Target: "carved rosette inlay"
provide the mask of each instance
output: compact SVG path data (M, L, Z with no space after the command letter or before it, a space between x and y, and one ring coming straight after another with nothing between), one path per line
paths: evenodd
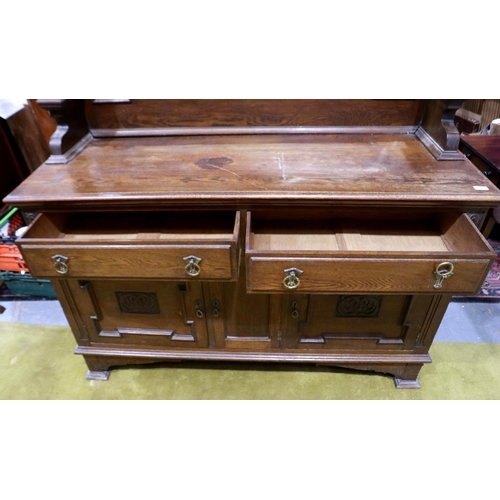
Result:
M160 313L158 301L156 293L142 292L125 292L115 291L121 313L144 314L158 314Z
M339 297L335 315L338 317L352 317L373 318L378 317L379 312L382 300L382 296L360 295L343 295Z

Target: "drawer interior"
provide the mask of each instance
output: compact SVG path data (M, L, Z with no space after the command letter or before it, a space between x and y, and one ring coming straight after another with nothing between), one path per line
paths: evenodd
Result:
M376 224L363 221L341 221L337 237L341 247L349 251L392 251L445 252L451 249L447 243L441 229L433 220L425 221L391 221L387 224Z
M335 252L412 253L483 252L488 249L487 244L482 238L465 215L459 214L454 216L441 216L418 219L409 219L359 220L348 218L336 218L316 220L299 219L293 220L286 219L274 220L252 216L248 221L247 234L247 250L251 252L279 253Z
M123 240L154 241L174 241L205 240L209 242L237 240L238 213L233 212L141 212L137 213L125 212L99 213L46 214L36 221L22 239L56 239L61 242L74 243L81 241L117 241Z
M305 250L339 250L337 235L337 229L332 221L310 221L266 220L252 219L251 231L249 234L249 245L251 249L268 251Z

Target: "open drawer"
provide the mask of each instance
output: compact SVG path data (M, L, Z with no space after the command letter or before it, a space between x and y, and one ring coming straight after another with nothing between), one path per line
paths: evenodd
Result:
M404 293L433 293L474 294L479 290L496 256L486 241L465 214L459 214L408 220L355 220L341 219L303 220L275 220L265 217L253 216L248 212L246 242L247 291L252 292L355 293L399 294Z
M238 240L240 221L239 212L180 212L170 212L42 214L37 218L23 237L18 242L31 273L37 277L64 278L131 278L236 280L238 272Z

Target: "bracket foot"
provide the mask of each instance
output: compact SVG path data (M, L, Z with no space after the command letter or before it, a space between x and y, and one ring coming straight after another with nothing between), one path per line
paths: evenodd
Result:
M109 377L110 373L110 371L93 371L89 370L86 375L86 379L88 380L92 380L107 381Z
M395 385L397 389L420 389L421 387L420 383L418 379L411 380L407 380L396 377L394 379Z

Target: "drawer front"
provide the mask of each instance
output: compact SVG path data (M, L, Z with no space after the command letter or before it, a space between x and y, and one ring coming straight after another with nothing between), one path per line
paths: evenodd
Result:
M247 268L247 291L252 292L276 292L364 294L416 294L420 293L473 294L479 290L496 255L466 215L450 213L439 217L431 214L421 218L347 219L326 218L318 221L303 219L293 220L276 220L259 214L248 217L246 250Z
M294 259L257 257L250 257L247 273L247 291L254 292L340 293L435 293L471 294L476 293L483 283L490 266L490 259L451 259L447 261L454 265L453 275L443 280L440 288L435 272L436 268L443 260L421 259L379 259L357 258L342 259L328 258L298 258Z
M83 214L60 213L40 215L17 242L32 274L37 277L60 278L140 278L210 280L237 280L240 212L227 212L204 214L193 212L174 213L163 212L116 213L102 214L88 213Z
M21 244L21 250L31 272L36 277L63 278L132 278L232 280L237 278L236 250L230 245L196 246L110 246L102 245L75 246L39 245Z

